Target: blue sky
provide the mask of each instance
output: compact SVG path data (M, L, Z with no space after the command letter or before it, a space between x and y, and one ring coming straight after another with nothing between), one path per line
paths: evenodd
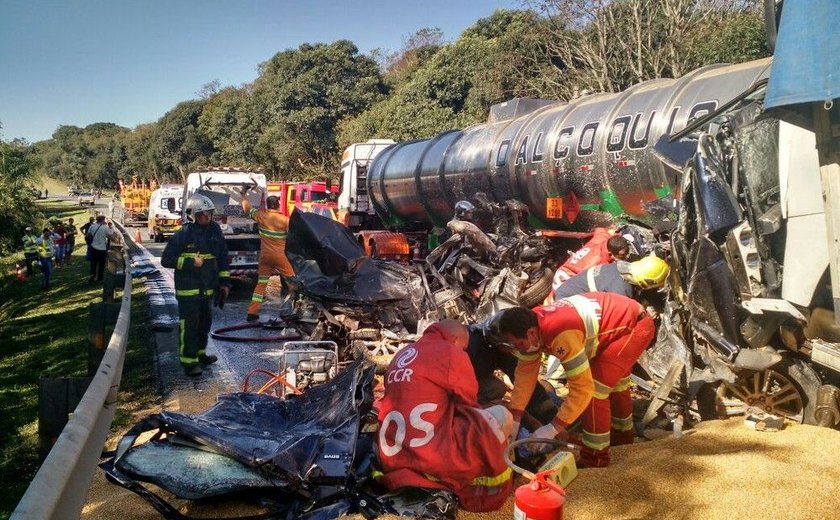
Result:
M465 28L499 8L519 9L520 0L275 0L271 1L225 0L0 0L0 138L9 140L20 137L33 142L48 138L60 124L83 126L96 122L111 122L131 128L157 119L181 101L194 98L203 85L218 78L222 86L247 84L256 78L258 65L280 51L308 43L350 39L364 53L376 48L397 51L406 38L422 27L439 27L447 40L455 40Z

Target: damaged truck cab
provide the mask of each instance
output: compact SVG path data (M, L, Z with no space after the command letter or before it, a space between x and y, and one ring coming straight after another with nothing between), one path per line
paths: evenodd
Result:
M800 422L835 426L840 418L836 398L840 372L840 328L835 325L828 266L828 248L818 162L813 133L762 113L766 80L737 99L737 103L700 120L672 138L696 144L696 151L684 168L680 185L678 226L672 234L672 312L662 317L671 322L664 328L678 331L684 344L664 333L641 361L648 372L667 382L667 371L676 361L685 367L685 390L700 399L701 411L718 415L740 413L751 407ZM700 391L702 383L718 383L714 395Z

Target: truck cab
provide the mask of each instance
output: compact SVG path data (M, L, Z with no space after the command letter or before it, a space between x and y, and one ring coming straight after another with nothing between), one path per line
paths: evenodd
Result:
M226 168L211 168L204 171L190 173L184 186L182 199L181 218L186 221L186 202L192 194L200 194L209 198L215 205L214 219L220 226L228 246L230 265L231 276L252 276L256 274L260 245L260 240L256 223L247 216L242 206L243 197L247 197L251 206L258 209L265 207L266 189L267 184L265 175L254 171ZM240 193L247 188L245 195Z
M272 181L267 184L267 196L276 196L280 201L280 207L284 215L289 216L296 208L306 211L310 211L316 206L321 214L337 208L335 200L338 195L338 189L335 185L327 187L327 183L322 181L300 182Z
M177 184L163 184L160 188L151 193L148 212L148 234L156 242L162 242L179 230L182 224L181 212L182 206L183 185Z
M370 201L367 191L367 173L369 167L377 155L395 143L389 139L371 139L363 143L352 144L346 148L342 155L341 162L340 192L338 198L338 206L337 211L339 220L353 230L366 229L374 229L382 227Z

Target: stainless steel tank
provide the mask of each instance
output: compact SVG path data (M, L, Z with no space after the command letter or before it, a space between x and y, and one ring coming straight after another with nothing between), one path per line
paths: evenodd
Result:
M678 186L678 171L668 167L651 152L659 139L684 128L689 120L707 114L769 75L770 58L737 65L716 65L702 68L678 79L662 79L643 82L621 93L590 95L565 103L519 98L493 107L487 122L461 130L448 131L429 139L398 143L383 151L373 162L366 177L372 205L384 222L396 227L441 225L452 216L455 201L473 198L478 191L498 202L516 198L528 205L532 222L540 227L579 230L611 222L617 216L648 220L655 207L671 204L673 187Z

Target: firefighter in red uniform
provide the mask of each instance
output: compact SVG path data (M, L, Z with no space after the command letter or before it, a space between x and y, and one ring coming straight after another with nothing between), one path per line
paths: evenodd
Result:
M608 263L617 260L627 260L630 250L630 244L623 236L614 234L610 229L599 227L594 229L593 236L579 250L574 253L556 270L552 284L552 294L566 281L577 274L591 267Z
M512 475L502 459L513 420L510 413L503 407L478 408L477 397L478 386L467 353L468 331L455 320L444 320L428 327L418 342L403 349L392 361L385 376L385 393L379 412L378 454L382 470L381 483L390 490L406 487L416 487L452 490L456 493L463 508L469 511L488 511L500 508L512 490Z
M279 199L275 196L271 196L266 199L266 209L253 209L247 197L243 196L242 205L248 217L257 222L261 239L261 246L258 270L258 279L247 313L247 321L254 321L259 319L259 313L270 276L278 271L285 288L286 278L294 275L294 271L285 253L287 235L289 224L289 218L280 212Z
M517 432L523 411L534 389L540 369L542 353L557 356L565 369L568 381L569 393L552 422L537 429L532 436L536 438L566 438L566 428L578 418L583 418L581 461L585 467L603 467L609 465L609 445L631 444L635 437L633 426L629 376L633 366L655 335L655 324L638 302L622 295L606 293L586 293L559 300L551 305L530 309L519 307L502 310L494 316L492 324L501 340L505 342L519 359L510 406L514 419L513 436Z

